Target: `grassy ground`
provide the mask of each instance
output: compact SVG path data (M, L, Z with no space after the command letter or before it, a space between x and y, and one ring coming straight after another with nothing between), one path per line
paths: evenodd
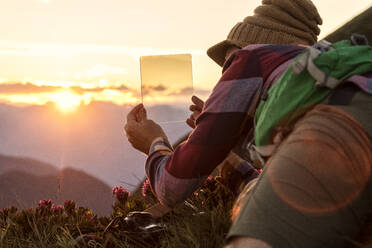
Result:
M155 199L148 188L144 193L148 196L128 197L128 193L122 188L117 188L114 192L116 199L111 216L103 217L98 217L87 208L77 206L71 201L66 201L64 206L56 206L49 200L40 201L39 205L33 209L19 210L14 206L0 211L0 247L33 247L37 248L50 247L131 247L143 248L150 247L223 247L224 239L230 224L230 211L233 203L232 196L228 191L214 180L210 180L194 196L189 199L187 204L183 204L177 207L173 212L168 214L158 221L161 227L151 232L143 232L132 227L125 222L124 217L130 212L143 210L155 203ZM82 239L77 238L83 234L91 234ZM80 240L78 246L76 240Z
M163 247L180 248L185 247L216 248L225 246L225 237L231 224L230 215L233 204L233 195L219 182L212 179L207 181L203 187L189 199L186 204L182 204L161 219L156 221L157 225L150 232L145 232L130 224L125 218L129 212L141 211L157 202L146 183L143 192L146 197L138 196L129 197L129 193L121 187L114 188L113 193L116 201L112 208L112 215L104 217L98 217L87 208L79 207L72 201L66 201L64 206L56 206L49 200L42 200L35 209L18 210L14 206L0 211L0 248L15 247L33 247L37 248L56 247L70 248L77 247L87 247L154 248ZM365 230L360 240L365 244L355 242L355 247L372 248L372 225Z

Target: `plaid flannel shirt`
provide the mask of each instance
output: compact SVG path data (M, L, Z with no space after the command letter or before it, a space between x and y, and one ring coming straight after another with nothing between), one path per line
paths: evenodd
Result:
M223 74L205 104L203 111L197 119L195 128L186 141L174 150L171 145L161 138L156 139L152 144L145 167L146 173L150 181L153 191L162 204L172 207L185 199L198 189L211 172L225 159L238 140L243 122L247 129L253 128L253 119L245 122L248 111L261 85L271 85L285 70L293 59L303 51L306 47L290 45L249 45L243 49L236 51L226 62L223 69ZM258 172L246 161L241 160L236 169L249 180L258 176ZM364 90L372 92L372 79L361 76L354 76L349 80ZM276 75L271 75L275 69Z

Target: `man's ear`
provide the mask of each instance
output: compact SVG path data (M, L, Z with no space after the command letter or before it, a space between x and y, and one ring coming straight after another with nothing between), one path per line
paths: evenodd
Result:
M225 62L223 66L222 73L226 71L224 70L227 70L232 63L232 62L234 59L236 55L235 54L234 52Z
M223 64L222 71L223 74L227 69L228 68L229 68L234 59L235 55L233 53L233 55L229 57L229 59L225 61L225 64Z
M222 73L223 72L231 65L231 63L235 56L234 57L235 52L241 49L240 47L236 46L232 46L226 50L225 60L225 64L224 62Z

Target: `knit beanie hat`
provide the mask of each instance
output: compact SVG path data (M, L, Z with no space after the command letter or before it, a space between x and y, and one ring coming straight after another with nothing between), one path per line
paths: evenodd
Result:
M262 5L257 7L254 11L254 15L246 17L243 21L236 24L230 32L226 40L219 43L208 49L207 54L211 58L222 67L225 61L226 51L232 46L236 46L242 48L250 44L289 44L297 42L306 41L311 45L315 43L320 32L318 25L322 25L322 20L314 4L309 0L263 0Z

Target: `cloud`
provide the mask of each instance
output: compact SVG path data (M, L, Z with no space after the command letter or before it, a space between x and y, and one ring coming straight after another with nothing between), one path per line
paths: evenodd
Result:
M162 85L160 85L152 87L152 90L155 91L165 91L166 89L166 87Z
M73 86L68 88L71 89L71 90L78 94L91 93L98 93L102 92L106 90L121 91L132 91L127 86L123 85L116 87L103 87L87 88L83 88L79 86Z
M159 84L160 85L152 86L146 85L142 86L142 94L145 95L152 95L153 93L157 94L156 93L164 92L168 89L163 85Z
M81 94L93 92L96 93L101 92L106 88L83 88L79 86L73 86L68 88L78 94Z
M211 89L210 89L194 88L194 94L198 96L202 96L207 97L210 95L211 91Z
M145 97L145 95L150 96L162 95L167 97L184 96L190 96L195 93L193 87L188 87L177 89L170 89L165 86L161 84L158 85L154 86L148 86L142 87L142 93Z
M181 95L189 95L193 94L194 90L193 91L193 87L186 87L184 88L174 94Z
M170 96L186 96L191 95L195 92L194 91L193 87L184 87L186 88L177 89L179 90L174 90L168 93L167 95Z
M36 85L32 83L2 83L0 86L0 94L4 95L27 94L49 93L67 89L65 87L57 86ZM100 87L88 88L84 88L80 86L71 86L67 88L79 95L83 95L85 93L99 93L105 90L128 91L132 91L128 87L123 84L123 85L111 87Z
M118 87L113 87L110 89L116 89L114 90L122 91L129 90L129 88L127 86L123 85L122 85Z
M141 96L139 91L134 89L129 88L124 84L116 86L100 87L84 88L80 86L74 86L64 87L57 85L36 85L32 83L2 83L0 86L0 103L5 102L14 104L39 105L43 105L52 102L59 104L63 99L71 99L75 102L79 101L84 104L88 104L93 101L99 101L110 102L118 105L138 103ZM66 97L67 96L74 96L72 97Z
M3 84L0 84L0 94L22 94L52 92L59 90L62 87L50 86L39 86L29 83L24 84L20 83L7 83Z

